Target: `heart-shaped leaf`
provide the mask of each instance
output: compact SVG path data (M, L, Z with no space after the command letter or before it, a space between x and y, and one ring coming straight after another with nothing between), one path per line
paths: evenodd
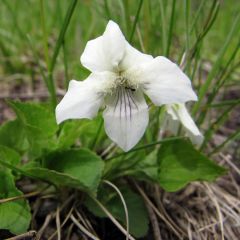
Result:
M104 163L101 158L89 150L85 149L79 149L77 150L69 150L58 152L54 152L50 154L45 157L43 163L43 167L36 167L28 166L23 168L25 172L37 178L39 178L52 183L59 186L68 186L81 189L87 191L96 192L98 185L100 181L104 165Z
M180 189L190 182L195 181L210 181L214 180L219 176L225 173L226 170L209 159L200 152L194 148L192 144L185 140L176 140L176 141L163 144L160 149L158 155L159 167L158 182L165 190L170 191L176 191Z

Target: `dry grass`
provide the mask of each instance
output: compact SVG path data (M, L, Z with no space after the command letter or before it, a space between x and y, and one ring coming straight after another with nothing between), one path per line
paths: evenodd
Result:
M170 239L197 239L201 240L206 239L227 239L235 240L239 239L240 231L240 190L239 186L240 176L240 170L231 160L230 155L226 156L220 153L219 158L223 166L229 169L228 175L219 179L214 183L193 183L180 192L174 193L166 193L157 187L147 186L143 188L137 186L138 190L144 198L145 202L148 207L151 221L152 229L155 232L154 239ZM158 224L154 223L156 218L158 218Z
M226 154L220 153L215 155L215 159L221 165L229 169L228 175L220 178L214 183L193 183L187 186L184 190L174 193L166 193L157 186L145 184L133 183L133 188L140 193L144 200L150 217L150 228L149 235L144 239L167 240L178 239L201 240L209 239L224 240L239 240L240 232L240 168L236 164L238 156L234 156L236 145L227 150L232 154ZM70 240L85 239L123 239L127 238L118 231L123 227L117 223L111 225L111 231L115 232L119 236L111 238L101 237L107 235L100 232L96 227L100 223L82 207L80 194L62 197L61 198L55 193L44 192L37 196L29 194L24 195L30 197L33 213L33 219L31 229L35 229L37 233L30 231L24 235L11 238L15 240L20 239L37 239L41 240L62 239ZM24 100L28 99L35 100L44 100L47 96L46 91L38 79L33 79L34 86L24 84L25 80L18 76L21 79L18 84L1 84L1 88L8 98L18 98ZM2 98L0 98L0 106L2 114L0 122L14 117ZM236 126L237 118L232 118L229 124L232 125L232 131ZM240 115L235 111L234 116ZM225 125L225 130L230 128ZM110 231L106 227L104 231ZM60 95L63 93L59 90ZM213 138L213 142L217 139ZM23 188L27 188L26 184Z

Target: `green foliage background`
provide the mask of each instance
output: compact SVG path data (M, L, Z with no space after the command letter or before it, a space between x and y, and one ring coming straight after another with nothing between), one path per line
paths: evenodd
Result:
M212 181L227 171L208 158L220 150L233 139L239 139L239 129L214 149L209 150L208 145L214 135L229 117L229 113L240 104L239 99L226 100L221 92L227 92L229 87L239 87L239 56L240 23L239 19L240 5L238 0L219 1L193 0L177 1L173 0L137 1L120 0L116 1L84 0L60 1L28 0L22 1L14 0L10 1L2 0L0 4L0 71L2 83L14 84L18 82L30 85L34 83L36 75L45 84L51 96L50 100L45 103L14 101L7 101L8 106L16 113L16 119L2 124L0 128L0 198L4 200L22 194L16 187L15 183L24 176L36 181L44 182L48 186L54 186L57 193L61 188L76 189L85 195L83 203L94 214L99 217L106 217L106 213L102 212L96 204L99 199L124 226L125 215L120 201L115 191L104 184L104 179L114 182L126 197L130 222L130 232L137 237L145 236L148 229L148 219L143 201L127 181L123 183L126 176L132 179L158 185L167 191L177 191L193 181ZM205 136L205 140L200 151L181 136L172 137L157 141L157 135L162 113L154 106L150 111L151 122L145 135L137 147L127 153L123 153L116 147L106 155L100 156L111 143L104 132L102 125L101 113L95 120L68 121L58 127L56 123L53 108L56 103L55 93L60 89L66 90L70 79L84 80L89 72L80 65L79 58L86 44L89 40L102 34L109 19L116 21L120 26L128 40L138 49L155 56L163 55L180 64L184 58L184 71L190 76L195 89L199 94L199 102L192 107L192 114ZM0 204L0 229L7 229L16 235L27 231L31 220L30 207L25 198ZM130 219L138 219L142 229L137 229ZM209 116L217 109L217 114L213 120ZM10 79L17 74L21 77Z

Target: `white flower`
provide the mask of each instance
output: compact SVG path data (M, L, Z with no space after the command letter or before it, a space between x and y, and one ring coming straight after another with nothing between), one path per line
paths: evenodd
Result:
M105 128L107 135L125 151L127 151L137 144L143 135L148 124L148 108L143 94L147 95L155 105L160 106L164 104L184 103L191 100L198 100L192 89L190 79L182 72L178 66L166 58L161 56L154 58L150 55L143 54L133 47L127 42L118 25L110 20L102 36L88 42L84 51L80 59L82 65L92 72L86 80L81 82L74 80L70 82L68 91L56 109L56 114L57 122L60 123L67 119L92 118L96 116L99 109L102 105L106 107L103 113Z
M200 132L187 110L187 109L184 104L169 104L171 105L166 105L166 112L167 114L164 125L165 130L169 130L170 131L177 136L179 128L179 124L180 122L183 126L187 136L189 137L193 144L200 146L202 144L203 140L203 136Z

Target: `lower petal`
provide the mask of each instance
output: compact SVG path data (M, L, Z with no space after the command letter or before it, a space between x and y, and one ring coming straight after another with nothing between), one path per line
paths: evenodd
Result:
M102 79L96 79L97 77L91 74L88 79L84 81L80 81L72 80L70 81L68 90L66 94L59 104L57 105L56 110L56 118L58 124L68 119L77 119L86 118L91 119L95 117L103 101L103 95L99 88L99 84Z
M179 134L178 133L178 129L179 131L180 124L179 120L171 106L172 105L166 105L166 109L167 113L164 117L163 126L163 130L165 130L169 131L175 135Z
M197 145L201 145L203 141L203 137L195 123L188 112L187 109L184 104L177 104L173 105L167 105L166 108L168 115L167 119L171 123L169 124L167 129L174 133L176 135L179 129L177 125L177 122L182 124L186 133L186 134L190 139L193 144ZM175 127L173 126L177 126L177 128Z
M148 107L142 93L137 91L133 91L133 89L127 89L123 87L116 90L116 95L109 97L106 101L107 106L103 114L104 118L105 125L105 129L108 136L121 148L125 151L128 151L136 145L143 135L148 124L149 117L148 114Z
M183 125L189 138L191 139L192 143L196 144L197 145L201 145L203 141L203 137L195 123L188 112L187 109L184 104L178 104L177 109L177 114L179 119Z

